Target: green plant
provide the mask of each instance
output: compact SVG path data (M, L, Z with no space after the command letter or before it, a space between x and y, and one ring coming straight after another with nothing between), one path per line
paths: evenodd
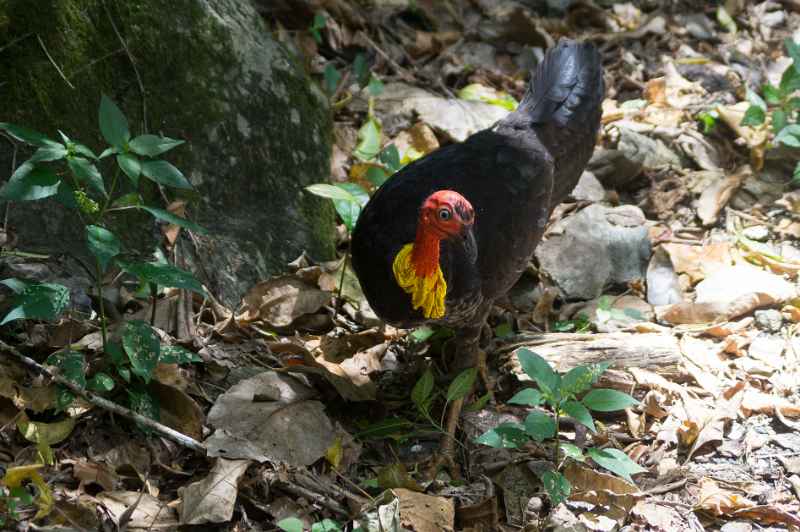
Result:
M758 126L764 123L769 115L771 128L774 134L773 143L800 149L800 116L800 98L797 94L800 89L800 45L788 37L784 43L792 62L785 70L777 87L769 83L762 86L763 98L753 91L747 90L747 98L750 104L741 122L742 126ZM800 160L793 173L793 183L800 183Z
M311 532L342 532L342 525L334 520L328 519L324 519L311 525ZM282 520L277 523L278 527L285 532L303 532L304 530L302 521L295 517L290 517Z
M578 366L563 375L558 374L542 357L526 349L520 349L517 355L523 370L537 385L538 389L530 388L523 389L510 399L509 403L532 408L524 423L503 423L479 436L477 442L491 447L502 448L519 448L532 440L541 443L547 440L553 440L552 468L541 475L542 483L554 506L567 499L572 486L560 471L567 459L583 462L589 458L602 467L630 481L631 475L645 470L633 461L623 452L617 449L592 447L583 450L573 444L560 441L558 437L558 428L561 417L570 417L594 433L596 428L590 411L609 412L621 410L639 403L629 395L610 389L594 389L584 394L611 365L604 363L587 366ZM544 404L552 410L552 415L535 408Z
M59 129L60 143L36 131L9 123L0 123L0 128L17 140L37 148L32 157L20 165L0 190L0 199L8 201L29 201L51 198L76 211L85 231L87 247L94 259L94 278L104 358L102 368L87 379L87 364L83 353L68 348L51 355L46 362L57 367L64 377L81 387L100 392L110 392L115 386L115 379L106 372L110 367L126 385L129 402L135 411L157 418L158 404L147 392L146 387L158 362L184 363L199 361L197 355L177 346L162 346L152 326L144 321L129 321L122 327L121 342L109 339L108 319L103 296L103 277L112 263L137 278L152 300L153 308L160 287L183 288L204 295L204 288L191 274L170 264L163 258L150 262L124 261L122 242L109 228L115 213L135 209L147 212L155 218L197 232L205 232L200 226L157 206L147 204L143 198L144 178L160 186L178 189L192 189L191 184L177 168L159 156L181 145L184 141L148 134L132 137L126 116L108 97L102 96L99 108L99 129L108 145L99 156L87 146L71 139ZM20 319L56 320L69 305L69 289L56 283L30 283L15 278L0 281L14 293L10 309L0 324ZM69 405L75 396L64 387L59 387L57 406L62 409ZM102 166L112 171L113 177L106 179L101 171Z

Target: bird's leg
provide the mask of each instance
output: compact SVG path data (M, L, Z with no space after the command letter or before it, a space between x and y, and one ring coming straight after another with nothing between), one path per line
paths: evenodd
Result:
M445 432L442 437L439 456L435 460L431 469L434 477L440 465L445 464L454 478L459 478L460 474L455 459L455 436L462 409L466 398L472 393L472 389L461 398L453 401L448 406L445 427ZM465 327L456 332L456 351L461 367L471 367L480 366L482 361L484 372L486 368L486 357L479 348L481 327Z
M486 392L489 396L489 400L493 405L495 403L493 389L494 385L489 376L487 361L487 354L485 350L478 348L476 356L476 366L480 377L484 385Z

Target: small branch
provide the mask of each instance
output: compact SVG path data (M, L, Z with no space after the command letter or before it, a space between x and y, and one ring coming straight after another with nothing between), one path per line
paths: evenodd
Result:
M0 53L13 46L19 42L32 36L33 34L32 32L23 35L15 39L1 47L0 48Z
M99 258L95 257L96 286L98 294L100 316L100 320L103 351L105 352L108 345L107 318L105 308L103 289L103 270L102 270Z
M77 395L82 397L94 405L146 426L162 436L166 437L183 446L206 456L207 451L204 445L190 437L164 425L130 410L80 387L59 375L54 374L34 360L24 355L15 348L0 340L0 351L12 356L28 367L41 374L46 376L55 382L64 386Z
M14 141L13 146L11 173L12 177L17 169L17 162L18 144ZM8 225L9 214L11 205L11 201L7 200L6 203L4 215L3 228L4 233L7 233Z
M49 53L44 43L38 33L36 36L39 43L42 49L52 65L57 71L61 77L65 82L71 89L75 90L75 88L57 64Z
M343 286L345 278L346 269L348 264L348 260L350 255L350 245L348 242L348 247L345 256L343 260L342 272L340 278L339 286L337 292L337 296L336 303L334 309L334 313L332 321L335 321L338 315L340 308L342 304L342 296Z
M89 69L96 64L105 60L126 50L123 48L119 48L100 57L90 62L71 72L70 78L74 78L78 74L83 71Z

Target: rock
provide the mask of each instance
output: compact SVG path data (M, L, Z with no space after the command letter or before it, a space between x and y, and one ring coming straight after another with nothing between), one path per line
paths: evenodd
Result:
M626 283L644 278L651 251L644 215L639 208L632 206L623 206L611 208L595 204L587 207L574 216L561 221L553 228L548 239L540 244L535 253L541 269L555 281L568 299L590 299L600 296L607 285Z
M654 252L647 270L647 302L652 305L665 305L679 302L683 300L683 296L679 279L677 274L674 269L669 255L663 247L658 247Z
M393 136L402 129L407 129L415 116L435 130L452 140L461 142L474 133L489 127L508 114L508 110L501 107L483 102L444 98L419 88L403 83L387 83L381 96L376 97L376 112L381 118L388 135Z
M592 172L605 187L613 189L621 188L636 179L641 173L643 168L640 160L630 159L625 152L617 149L600 149L595 151L587 166L587 170Z
M764 331L774 333L780 332L783 322L783 318L780 312L774 309L767 309L763 310L756 310L754 313L755 323L758 328Z
M211 232L181 248L203 283L225 303L233 307L252 284L284 269L284 265L304 250L319 260L333 258L334 216L331 203L311 196L302 190L306 185L326 179L330 172L331 118L326 98L282 45L274 41L250 0L197 0L122 2L108 3L111 15L135 58L136 72L126 54L106 54L121 47L100 0L12 0L0 4L0 42L8 43L29 34L37 34L74 88L69 87L44 53L36 37L19 40L0 66L0 96L6 110L3 120L37 129L57 139L57 128L99 152L102 148L97 125L97 111L101 94L109 94L127 115L134 135L142 133L145 117L149 132L187 140L187 144L165 155L195 185L199 201L189 205L189 216ZM73 213L46 199L11 209L10 223L19 234L19 247L31 251L54 252L68 250L86 255L83 230ZM120 216L114 225L128 250L149 255L161 236L149 216ZM0 143L0 168L10 168L11 150L7 143ZM151 186L145 193L158 207L161 201ZM99 169L106 175L113 171L110 164ZM138 90L137 71L146 94ZM146 103L147 117L141 116Z
M688 31L691 36L699 40L711 40L715 38L715 35L713 23L703 13L695 13L678 17L678 20L684 27Z
M584 170L577 184L569 196L578 201L586 201L594 203L604 201L606 194L605 190L599 180L590 172Z
M755 241L764 242L768 240L770 236L770 231L768 227L761 225L757 225L753 226L750 226L743 229L742 233L745 237Z
M785 339L777 335L763 333L756 336L752 341L748 349L748 354L750 358L767 363L771 368L780 369L783 365L782 355L786 346Z
M626 158L630 160L639 162L644 169L659 169L667 167L682 168L680 159L674 152L669 149L663 141L640 134L626 128L619 128L620 136L618 147L619 150L624 153Z

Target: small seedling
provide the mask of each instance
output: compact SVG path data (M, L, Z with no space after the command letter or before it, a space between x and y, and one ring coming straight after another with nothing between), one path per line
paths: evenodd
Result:
M571 491L571 485L561 472L565 460L569 459L584 462L587 457L611 472L632 482L631 475L645 471L622 451L611 448L588 448L583 450L573 444L560 441L558 437L559 420L563 417L570 417L594 433L596 428L590 411L611 412L622 410L638 403L635 399L624 393L610 389L594 389L584 394L611 365L607 363L576 367L562 376L554 370L549 363L536 353L526 349L520 349L517 355L523 370L537 385L538 389L530 388L523 389L510 399L508 403L530 407L530 411L524 423L504 423L482 434L476 442L495 448L519 448L532 440L540 443L552 439L553 447L552 468L541 475L543 485L554 507L568 498ZM551 409L552 414L535 408L545 405Z
M146 204L142 193L145 179L168 189L192 189L191 185L181 171L159 156L181 145L184 141L148 134L132 137L127 118L112 100L103 95L99 108L99 129L109 146L98 156L87 146L70 138L60 130L60 142L27 128L7 123L0 123L0 128L14 139L37 148L32 157L20 165L0 190L0 199L8 201L29 201L51 198L76 211L83 226L88 250L92 255L104 360L100 369L87 378L87 364L84 353L68 348L51 355L46 362L57 368L62 376L79 387L102 393L112 391L119 382L124 383L132 410L158 420L158 403L146 388L158 363L187 363L201 360L196 354L177 346L162 346L150 322L134 320L124 323L120 341L111 341L108 331L108 319L103 296L103 278L112 264L137 278L151 299L153 307L160 287L182 288L205 295L203 287L191 274L168 263L163 258L150 262L133 262L125 260L121 240L109 229L111 218L118 212L135 209L146 212L159 220L201 233L206 231L195 223L159 207ZM32 283L17 279L5 279L0 282L12 291L11 309L0 322L4 324L19 319L56 320L69 306L69 288L55 283ZM59 386L56 402L58 409L66 408L75 397L67 388ZM107 180L101 171L105 166L114 176Z

